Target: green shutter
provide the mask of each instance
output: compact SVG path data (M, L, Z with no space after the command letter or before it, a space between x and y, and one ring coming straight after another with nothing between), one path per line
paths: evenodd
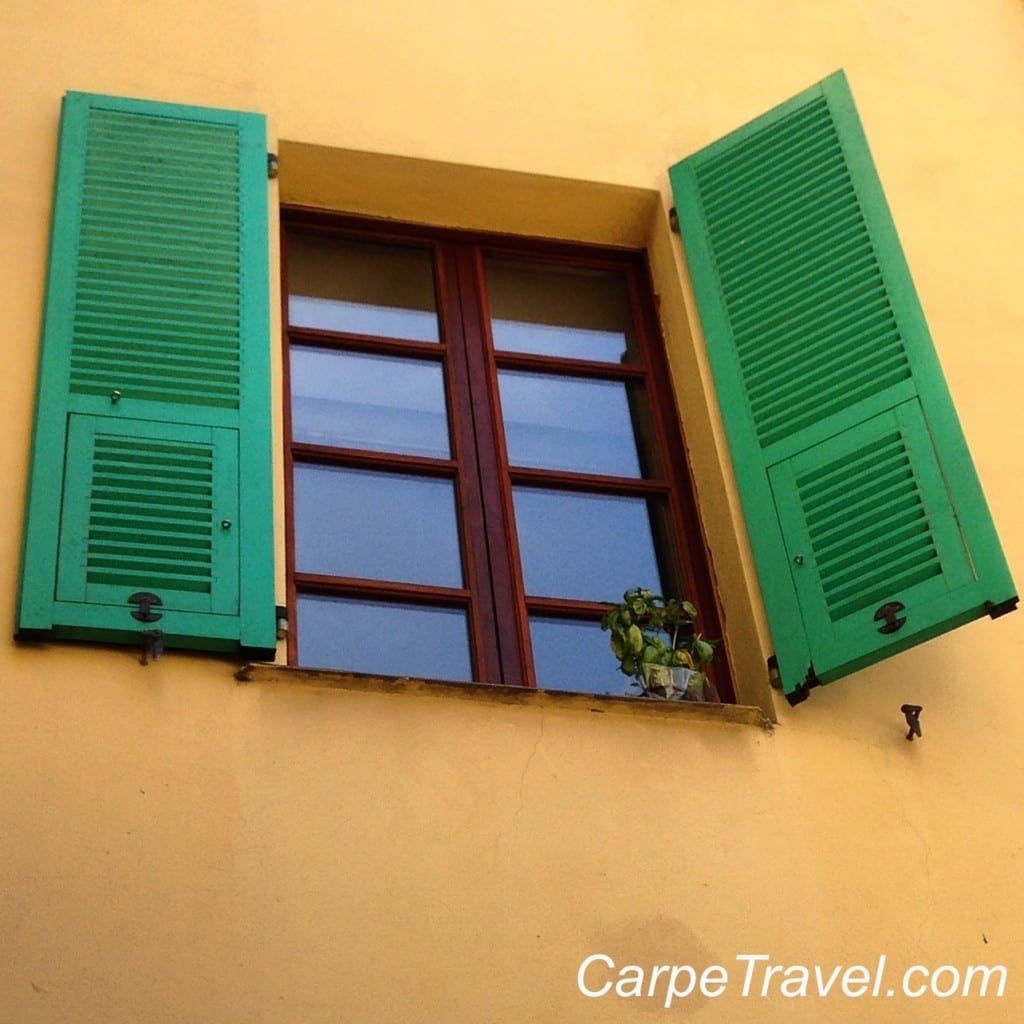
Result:
M844 75L840 72L670 169L674 198L784 689L792 703L804 698L808 685L828 682L975 618L1015 608L1016 593L955 414Z
M18 635L137 642L143 629L161 628L169 645L272 654L275 641L270 419L268 262L265 122L263 116L69 92L63 103L18 618ZM158 595L160 621L142 624L128 598L142 590Z

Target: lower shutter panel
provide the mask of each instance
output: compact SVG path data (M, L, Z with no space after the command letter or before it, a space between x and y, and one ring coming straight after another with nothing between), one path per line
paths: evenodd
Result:
M130 600L138 592L158 596L162 630L174 636L177 612L194 612L227 617L220 632L232 629L229 620L238 615L238 590L232 583L238 577L237 434L234 430L72 416L69 432L56 596L58 616L69 621L77 619L75 604L104 608L116 633L120 616L122 631L133 628L138 603Z
M967 549L957 523L918 404L912 402L855 426L769 469L769 477L789 562L792 582L810 640L812 662L817 677L824 683L941 630L956 617L965 593L975 583Z

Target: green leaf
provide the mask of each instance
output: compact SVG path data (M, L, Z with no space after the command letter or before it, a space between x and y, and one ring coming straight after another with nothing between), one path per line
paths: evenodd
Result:
M638 626L634 624L629 627L626 635L629 647L632 652L638 653L644 649L644 637L642 632Z
M693 652L698 664L705 664L710 662L714 655L714 648L709 642L698 638L693 642Z

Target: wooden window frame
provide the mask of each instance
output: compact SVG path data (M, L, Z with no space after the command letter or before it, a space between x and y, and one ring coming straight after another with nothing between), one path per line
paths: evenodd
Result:
M723 637L722 618L690 470L645 250L417 225L284 205L281 214L287 600L292 623L299 593L386 599L466 609L474 677L483 682L535 687L529 620L530 613L593 622L608 606L600 602L526 596L516 541L512 486L540 486L602 494L660 498L665 503L667 528L657 542L667 590L683 593L700 608L702 633L717 639ZM396 470L446 478L455 481L463 557L463 588L453 588L312 575L296 572L293 474L296 463ZM322 348L425 359L445 366L445 391L452 450L449 460L317 446L293 441L289 352L293 342ZM659 478L627 478L507 466L498 392L498 369L512 369L642 384L654 426L654 462L662 469ZM289 326L288 241L290 231L361 242L410 246L431 251L440 334L438 343L415 342ZM490 343L484 259L494 257L543 266L622 272L627 281L638 361L619 364L528 353L496 352ZM735 701L728 650L721 644L710 673L724 701ZM292 629L288 641L288 662L298 664L297 630Z

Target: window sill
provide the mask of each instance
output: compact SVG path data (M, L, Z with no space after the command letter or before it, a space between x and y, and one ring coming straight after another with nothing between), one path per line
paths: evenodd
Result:
M770 730L773 724L759 707L742 705L660 701L635 697L602 695L477 683L457 683L385 676L253 662L235 672L238 683L271 683L342 690L357 692L400 694L482 701L497 704L528 706L546 708L563 707L592 712L666 718L678 716L689 720L755 726Z

